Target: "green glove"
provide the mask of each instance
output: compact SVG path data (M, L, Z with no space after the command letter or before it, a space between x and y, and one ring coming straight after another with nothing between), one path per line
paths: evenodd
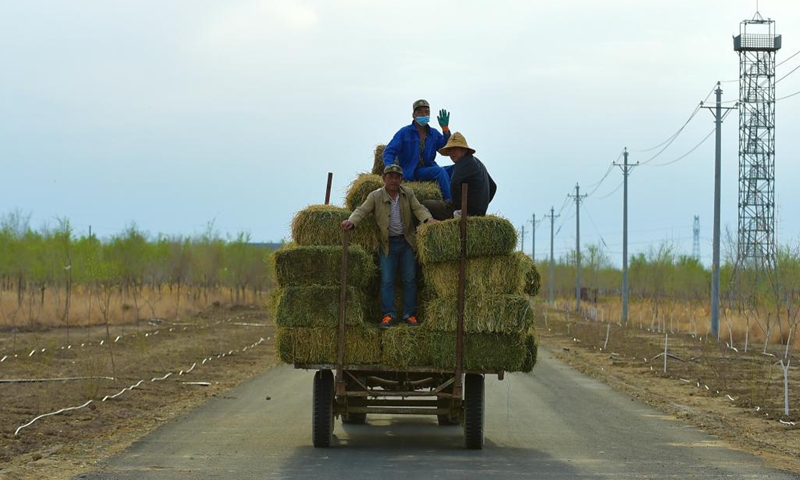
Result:
M443 109L441 109L437 118L440 127L448 127L449 125L449 119L450 113Z

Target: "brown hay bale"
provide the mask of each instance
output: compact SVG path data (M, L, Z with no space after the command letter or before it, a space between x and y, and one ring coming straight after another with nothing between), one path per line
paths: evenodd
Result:
M338 327L322 327L306 328L279 328L276 337L276 352L280 360L286 363L309 364L331 364L337 362L338 348ZM345 331L345 341L344 362L348 364L367 365L380 363L380 336L377 328L360 326L346 326Z
M280 286L326 285L331 286L341 284L342 246L299 246L290 244L274 252L274 262L276 278ZM374 281L377 271L373 257L357 244L348 248L347 275L347 284L361 288L369 286Z
M526 331L534 324L534 314L528 298L518 295L474 295L465 299L464 310L464 328L467 333L504 333L513 334ZM422 317L423 327L430 330L455 332L457 328L457 296L434 298L423 305L424 316Z
M371 172L374 175L383 175L384 166L383 153L385 149L386 145L384 144L379 144L375 146L374 155L374 161L373 166Z
M523 264L519 255L511 254L467 259L466 266L466 295L511 294L521 295L525 286L525 274L527 270ZM434 296L439 297L457 296L460 261L453 261L424 264L422 270L425 284Z
M292 222L291 228L293 240L299 245L304 246L342 245L343 232L341 228L341 223L349 218L351 212L344 208L328 205L312 205L296 214ZM359 227L351 231L350 245L359 245L369 252L374 252L378 250L379 244L377 225L372 217L364 220Z
M468 258L511 254L516 247L517 241L516 230L508 220L501 217L489 215L483 217L473 216L467 218L467 236L466 249ZM444 221L420 225L417 230L417 251L419 260L423 265L440 262L456 261L460 259L460 219L450 219Z
M282 327L313 327L338 326L339 320L340 288L336 286L325 286L313 285L311 286L292 286L283 288L277 308L275 324ZM364 323L365 313L368 309L367 302L367 297L354 287L347 287L345 319L345 325L360 325Z
M539 292L541 285L541 276L533 260L527 255L521 252L516 252L516 254L520 259L522 268L524 272L524 292L531 296L536 296Z
M351 184L345 198L345 203L348 209L353 210L362 205L370 193L383 187L382 177L380 175L368 174L360 174ZM428 181L420 182L413 181L411 182L403 182L403 186L412 190L419 201L430 200L442 200L442 193L437 183Z

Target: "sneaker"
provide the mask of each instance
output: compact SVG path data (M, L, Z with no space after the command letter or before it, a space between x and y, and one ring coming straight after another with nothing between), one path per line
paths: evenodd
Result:
M392 316L388 314L384 316L379 324L379 327L383 328L387 328L393 326L395 323L394 317L392 317Z
M412 326L419 326L420 324L416 316L412 315L407 317L404 320L407 325Z

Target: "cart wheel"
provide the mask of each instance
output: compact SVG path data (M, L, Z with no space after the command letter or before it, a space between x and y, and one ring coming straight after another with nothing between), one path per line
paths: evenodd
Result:
M332 439L334 421L333 412L333 402L334 394L333 375L330 370L320 370L314 375L313 394L312 437L314 447L319 448L329 447Z
M342 422L346 424L361 424L365 423L367 415L366 413L349 413L342 416ZM366 407L366 398L362 397L350 397L348 400L348 406L361 407Z
M479 374L465 374L465 417L464 426L465 444L468 449L482 449L484 444L484 423L485 401L484 376Z
M439 426L448 426L459 425L460 421L458 417L453 418L446 414L438 414L437 417ZM448 398L437 398L437 408L451 408L452 399Z

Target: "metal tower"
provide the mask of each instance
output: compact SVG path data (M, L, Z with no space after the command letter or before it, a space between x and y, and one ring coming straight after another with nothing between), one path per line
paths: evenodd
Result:
M754 18L740 22L740 34L734 37L734 50L739 53L740 62L739 93L739 176L738 241L737 264L741 267L761 270L774 264L775 252L774 182L775 176L775 54L781 47L781 36L774 33L774 20L762 18L757 11Z
M692 258L699 261L700 259L700 225L699 216L695 215L693 225L693 239Z

